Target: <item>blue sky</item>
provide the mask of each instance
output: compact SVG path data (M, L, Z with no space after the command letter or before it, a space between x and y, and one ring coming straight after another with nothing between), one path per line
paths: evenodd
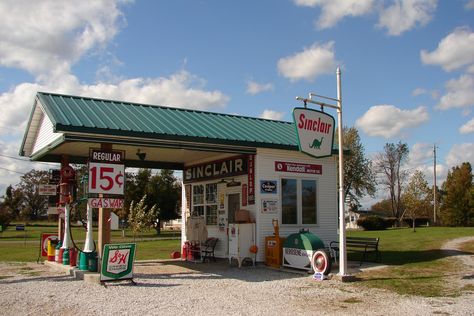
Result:
M34 167L48 169L50 165L27 163L9 157L16 157L36 91L45 91L191 108L291 121L291 108L302 105L294 99L312 92L336 97L336 67L341 66L344 125L357 127L369 157L381 151L385 143L402 141L409 144L410 158L406 168L423 170L431 184L433 169L432 148L435 143L438 148L438 182L443 181L449 169L465 160L474 163L474 0L297 0L225 1L93 1L82 3L71 1L34 1L9 0L0 2L0 105L4 114L0 117L0 195L8 184L18 184L20 175Z

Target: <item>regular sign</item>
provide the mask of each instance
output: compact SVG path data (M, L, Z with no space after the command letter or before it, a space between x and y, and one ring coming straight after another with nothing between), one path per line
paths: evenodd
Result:
M299 147L301 151L317 158L331 156L334 136L335 120L331 115L320 111L304 108L296 108L292 111L297 133Z

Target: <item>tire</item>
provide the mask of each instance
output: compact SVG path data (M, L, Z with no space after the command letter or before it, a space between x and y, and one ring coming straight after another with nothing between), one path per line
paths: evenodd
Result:
M315 272L319 272L325 274L323 275L327 275L330 273L331 269L331 258L328 254L324 249L318 249L313 255L311 261L311 265L314 271Z

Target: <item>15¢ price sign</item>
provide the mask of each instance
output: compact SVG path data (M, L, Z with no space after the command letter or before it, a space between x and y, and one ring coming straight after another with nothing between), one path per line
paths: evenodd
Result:
M122 195L124 194L125 174L124 170L125 168L123 164L98 163L99 162L89 162L89 193L106 194L113 194Z

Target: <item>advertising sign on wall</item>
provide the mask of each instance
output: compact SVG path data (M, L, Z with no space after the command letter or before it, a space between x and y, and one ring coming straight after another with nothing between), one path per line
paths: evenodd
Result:
M263 194L276 194L277 192L277 181L271 180L260 180L260 192Z
M314 174L321 175L322 173L322 165L312 164L307 164L288 162L279 161L275 161L275 171L280 172L302 173L309 174Z
M278 212L278 200L274 199L262 199L262 203L261 212L263 214L277 214Z
M324 112L306 108L295 108L293 111L293 116L297 134L297 138L300 150L305 153L317 158L331 156L334 136L335 121L332 116Z
M133 279L133 264L135 253L136 243L127 243L125 244L108 244L104 245L101 268L100 281L122 280L127 279Z

